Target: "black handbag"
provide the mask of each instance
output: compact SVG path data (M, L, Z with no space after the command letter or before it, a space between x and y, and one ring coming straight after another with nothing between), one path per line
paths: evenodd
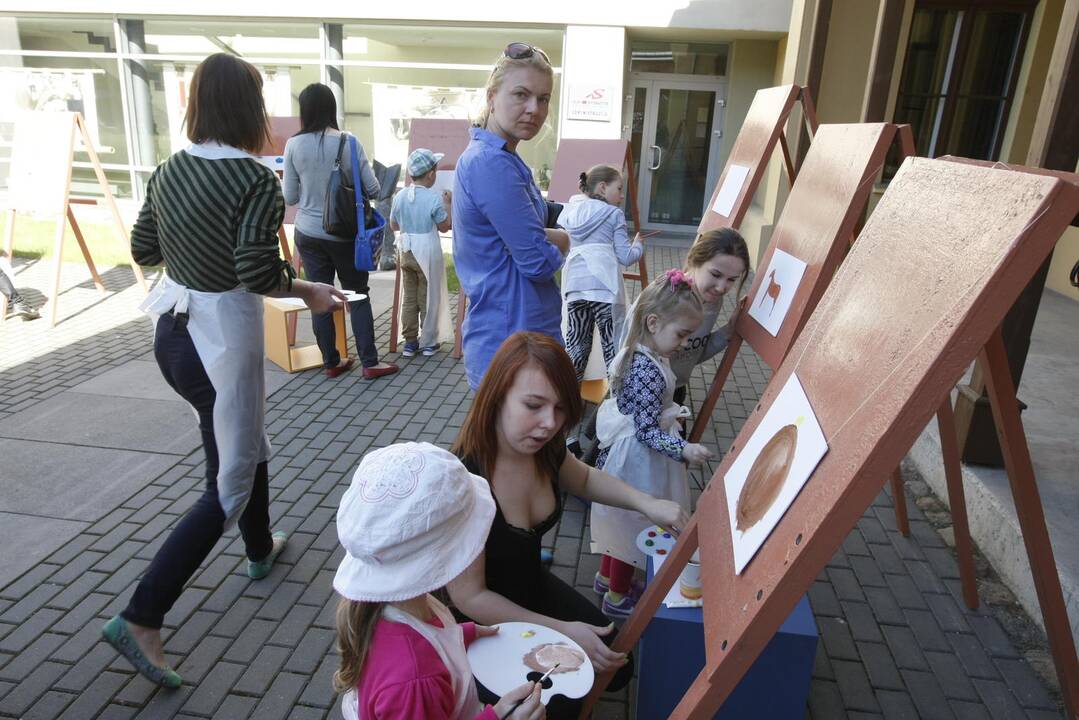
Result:
M353 173L343 171L340 163L348 134L341 133L334 165L328 183L323 214L323 229L327 234L349 240L355 239L358 233L357 216L357 204L362 204L365 227L370 227L375 224L373 210L361 186L359 194L353 182Z

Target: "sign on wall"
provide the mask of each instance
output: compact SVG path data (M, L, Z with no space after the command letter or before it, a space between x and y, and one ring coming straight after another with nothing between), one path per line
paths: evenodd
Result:
M605 122L611 120L613 89L607 86L585 85L570 85L569 90L567 119Z

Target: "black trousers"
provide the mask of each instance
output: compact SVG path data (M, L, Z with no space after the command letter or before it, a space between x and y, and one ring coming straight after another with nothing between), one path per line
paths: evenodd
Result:
M225 518L217 493L218 454L213 429L213 410L216 394L184 323L169 315L163 315L158 321L154 344L155 356L164 377L170 386L194 407L198 414L206 462L206 481L204 493L173 529L141 579L122 616L132 623L153 628L160 628L167 613L179 597L186 583L209 554L223 533ZM253 492L238 524L249 560L262 560L272 551L269 515L267 462L257 465Z
M302 257L305 275L308 280L332 285L336 276L340 278L342 288L359 293L369 294L368 273L356 270L354 263L354 245L350 242L324 240L305 235L297 230L295 234L296 245ZM357 348L363 367L371 367L379 364L379 356L375 346L373 313L370 298L360 301L349 303L350 317ZM337 366L341 359L336 347L335 330L332 313L312 313L312 325L317 344L321 351L325 369Z
M527 607L534 612L566 622L578 621L597 626L607 626L611 622L591 600L550 572L544 570L543 592ZM548 720L577 720L583 703L583 699L570 699L557 694L551 700L546 709ZM618 670L606 690L616 691L625 687L633 679L634 661L631 653L628 662ZM482 686L478 685L481 702L494 705L499 698ZM609 645L618 631L613 629L603 640Z

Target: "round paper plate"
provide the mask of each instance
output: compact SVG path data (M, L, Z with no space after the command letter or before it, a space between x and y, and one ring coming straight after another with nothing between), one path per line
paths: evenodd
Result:
M567 636L545 626L520 622L498 623L499 631L496 635L476 639L468 649L467 654L475 679L489 690L500 697L529 681L528 674L535 672L524 663L524 658L535 646L551 643L563 643L579 651L586 660L577 670L563 673L556 672L548 676L552 686L541 690L541 700L545 705L552 696L558 694L573 699L584 697L590 690L594 682L594 669L584 650L574 641Z
M676 537L669 532L657 526L652 526L639 533L636 542L637 548L647 555L665 557L672 551L677 541Z

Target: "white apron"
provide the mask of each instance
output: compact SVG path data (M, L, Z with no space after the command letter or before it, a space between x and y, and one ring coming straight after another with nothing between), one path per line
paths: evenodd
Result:
M385 619L406 625L415 630L431 643L449 672L455 697L455 706L451 717L455 720L472 720L483 711L465 647L463 631L447 608L433 596L427 595L429 607L442 624L442 628L436 627L390 605L384 606L383 615ZM359 701L354 688L345 693L342 702L342 714L346 720L359 720Z
M646 446L636 438L633 418L620 412L615 398L609 397L600 407L597 418L596 433L601 448L609 450L602 469L648 495L677 502L689 513L691 509L687 467L683 464ZM636 545L636 539L640 532L654 523L646 517L635 511L593 503L591 513L591 552L609 555L634 566L644 568L646 559ZM667 385L661 403L663 407L659 425L667 433L680 436L681 428L677 419L691 415L688 409L673 402L674 376L666 359L657 357L649 350L639 344L636 350L645 354L662 372ZM613 362L616 367L623 354L632 350L625 348Z
M253 489L256 465L270 458L270 446L264 423L265 403L263 297L238 288L225 292L203 292L192 290L174 281L165 274L139 308L152 319L155 329L159 317L170 311L188 314L187 329L216 394L213 410L214 435L219 459L217 482L219 500L226 517L225 527L230 528L243 512Z
M427 282L427 293L424 317L419 342L421 348L433 346L443 342L452 342L454 338L449 309L449 300L445 261L442 251L441 240L436 229L426 233L397 233L397 246L403 252L407 251L412 252L425 275ZM403 291L399 299L398 312L399 318L403 299ZM410 186L406 192L414 193L414 186Z

